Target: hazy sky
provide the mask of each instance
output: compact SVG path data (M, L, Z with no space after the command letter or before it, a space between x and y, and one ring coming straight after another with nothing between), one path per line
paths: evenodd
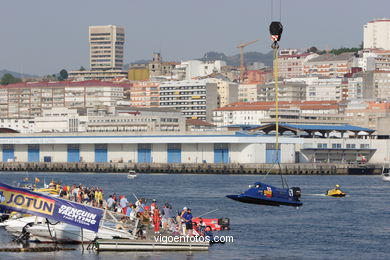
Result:
M77 69L82 65L89 69L88 26L114 24L124 26L126 32L125 55L125 63L143 59L150 59L154 51L161 51L164 60L182 60L201 57L208 51L218 51L230 55L238 53L237 45L241 42L247 42L260 37L260 41L246 48L245 51L269 52L270 46L268 27L271 21L271 0L104 0L1 0L0 5L1 10L0 21L1 46L0 51L0 68L19 72L42 75L55 73L62 69ZM282 20L284 31L280 45L285 48L307 48L313 46L320 48L357 47L362 41L364 24L375 18L390 17L390 0L282 0ZM273 0L274 4L273 18L279 19L279 0Z

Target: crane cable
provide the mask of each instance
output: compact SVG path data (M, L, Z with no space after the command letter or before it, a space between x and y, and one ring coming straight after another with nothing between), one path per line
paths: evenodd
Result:
M273 66L274 76L275 98L275 129L276 133L275 138L276 160L274 163L274 166L277 162L279 170L279 173L281 177L283 188L288 185L284 179L281 173L281 167L279 157L280 153L279 146L279 92L279 79L278 56L279 46L278 42L281 40L281 36L283 31L283 27L280 21L281 19L281 14L282 10L281 5L281 0L280 0L279 11L279 21L272 21L269 27L269 31L271 36L272 43L271 47L273 50ZM273 13L273 0L271 0L271 13ZM268 175L269 171L267 174Z

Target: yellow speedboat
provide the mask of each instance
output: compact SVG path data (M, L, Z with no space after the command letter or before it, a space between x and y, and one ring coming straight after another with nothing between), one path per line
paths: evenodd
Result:
M336 188L329 190L327 190L326 194L327 196L340 197L344 197L346 196L346 192L345 194L344 192L340 190L340 187L337 183Z
M53 188L37 188L32 191L34 191L44 193L51 195L59 195L60 191L59 189Z

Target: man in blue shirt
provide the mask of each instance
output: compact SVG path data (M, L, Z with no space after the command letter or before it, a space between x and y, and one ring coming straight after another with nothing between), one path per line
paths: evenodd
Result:
M182 216L183 219L186 226L186 229L188 233L188 235L192 236L193 234L193 226L192 221L193 215L192 217L191 209L187 209L187 210Z

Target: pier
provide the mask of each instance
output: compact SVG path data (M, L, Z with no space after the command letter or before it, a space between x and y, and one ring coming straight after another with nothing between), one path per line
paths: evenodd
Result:
M239 164L191 163L177 163L173 164L165 163L88 163L84 162L76 163L63 163L25 162L0 162L0 171L18 171L41 172L77 172L126 173L130 170L134 170L140 173L156 173L179 174L271 174L279 174L279 169L278 165L266 164ZM319 163L306 163L286 164L280 165L283 174L290 175L335 175L358 174L380 174L382 166L373 164L362 165L358 164L341 164Z

